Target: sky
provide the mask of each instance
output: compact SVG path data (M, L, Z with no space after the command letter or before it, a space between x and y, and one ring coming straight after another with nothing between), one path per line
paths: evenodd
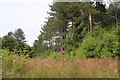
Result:
M44 17L48 17L47 11L49 12L50 10L49 5L51 5L53 1L54 0L0 0L0 37L2 37L7 34L7 33L11 31L14 32L17 28L21 28L24 32L26 38L27 44L30 44L28 45L32 46L34 42L40 34L41 26L44 25L44 21L46 21L48 20Z

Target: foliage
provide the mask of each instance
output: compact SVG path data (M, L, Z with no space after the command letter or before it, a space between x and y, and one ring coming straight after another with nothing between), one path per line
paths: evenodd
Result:
M88 46L92 49L90 51L88 50L84 53L89 54L93 54L91 51L95 48L92 46L96 46L99 43L100 45L98 46L102 46L99 42L103 42L104 45L104 41L100 41L98 37L98 42L96 41L95 42L97 43L93 44L93 40L96 40L95 38L88 36L85 35L88 34L92 36L92 34L97 35L98 33L94 31L92 31L94 26L101 26L101 27L109 29L109 27L113 25L114 26L118 25L119 21L119 13L120 8L118 7L119 3L116 3L110 4L110 7L106 8L105 4L102 3L104 2L99 2L91 3L93 2L83 3L68 3L65 2L61 3L52 3L54 4L49 6L51 11L52 12L48 12L49 15L48 20L42 28L42 30L38 38L39 39L34 42L33 50L34 48L35 53L40 54L44 53L47 51L59 51L63 47L68 54L75 52L74 49L77 49L79 46L79 44L85 46L83 39L89 40L90 39L92 41L87 41L90 46ZM98 35L99 37L106 36L107 39L109 32L110 31L105 30L101 28L98 32L105 32L105 34L102 34ZM99 51L95 51L97 52L93 53L97 56L100 56ZM114 56L112 54L108 56ZM89 53L86 53L86 52L90 52ZM85 38L89 37L88 38L88 39ZM105 51L106 50L101 50L104 51ZM91 17L91 22L90 20ZM107 52L106 55L107 57ZM106 52L102 52L104 53ZM92 43L89 43L90 42Z
M14 33L10 32L8 32L8 34L2 37L2 49L6 48L12 50L13 49L17 49L18 50L23 48L28 45L25 43L25 36L23 31L21 30L23 29L18 28L20 29L15 30L15 32Z
M0 51L2 48L2 38L0 36Z
M4 36L2 40L2 46L3 48L14 49L16 48L17 43L13 37L9 36Z
M21 55L21 56L16 55L12 52L9 52L9 50L2 50L0 51L2 55L1 54L2 58L2 63L3 75L2 73L3 78L10 78L12 76L17 76L19 72L20 75L21 70L25 69L24 68L25 62L26 61L25 56Z
M25 40L25 36L23 30L19 28L16 30L15 29L14 35L15 39L17 42L17 49L22 49L25 45L24 41L25 43L26 41Z
M83 54L87 55L85 56L88 57L98 57L100 58L113 57L120 55L118 51L118 35L117 33L118 27L113 27L109 30L107 30L98 26L94 28L92 32L88 33L85 37L82 43L81 42L81 46L80 48L82 52L83 50Z

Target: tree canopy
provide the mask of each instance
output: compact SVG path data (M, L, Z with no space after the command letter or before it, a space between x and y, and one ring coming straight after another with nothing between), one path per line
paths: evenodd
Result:
M38 40L36 40L33 47L35 48L35 52L38 53L40 53L46 51L60 51L61 48L63 48L69 52L73 50L73 48L79 48L83 42L84 39L87 34L91 33L95 26L99 26L102 28L109 29L110 26L118 26L119 22L120 15L119 14L120 10L119 3L115 3L111 4L110 5L107 9L106 6L103 2L85 2L87 3L81 2L71 2L73 3L68 2L64 2L60 3L61 2L55 2L57 3L53 3L53 5L49 5L51 11L47 13L49 14L48 20L42 28L41 34L39 35Z

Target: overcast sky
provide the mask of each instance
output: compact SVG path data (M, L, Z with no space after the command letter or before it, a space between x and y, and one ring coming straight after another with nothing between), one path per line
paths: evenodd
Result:
M27 43L32 46L34 42L34 40L36 40L40 33L41 28L42 27L40 26L44 24L44 21L46 21L45 17L48 17L47 11L50 11L50 9L48 5L48 4L52 4L52 1L54 0L8 0L10 1L6 0L0 0L0 37L2 37L7 34L7 33L11 31L14 32L17 28L21 28L24 31L26 38Z

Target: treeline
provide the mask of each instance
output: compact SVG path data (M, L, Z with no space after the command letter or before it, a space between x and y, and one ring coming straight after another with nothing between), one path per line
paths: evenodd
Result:
M19 55L20 57L21 53L23 55L24 54L25 55L30 54L31 56L32 51L31 53L32 49L27 43L26 45L25 35L22 29L19 28L13 32L8 32L8 34L4 36L1 38L0 37L1 44L0 44L2 49L5 50L5 49L11 51L9 52L14 52L14 53Z
M47 13L49 14L48 20L42 28L42 30L38 38L38 40L35 40L33 47L33 51L34 50L36 54L49 53L48 55L53 52L59 52L61 48L62 50L64 47L66 55L67 54L78 55L81 53L85 56L88 57L101 57L104 55L112 57L117 56L119 55L117 46L118 44L118 32L116 31L120 23L120 2L114 3L109 4L109 8L105 6L107 5L102 2L85 2L87 3L81 2L74 3L64 2L55 2L57 3L53 3L53 5L49 5L51 11ZM76 54L75 50L78 50L77 54ZM94 28L97 26L99 26L99 28ZM115 54L116 55L111 55L111 54Z
M42 30L37 40L35 40L33 47L30 47L27 43L26 45L25 35L22 29L18 29L13 32L7 32L9 33L1 38L0 37L0 42L2 42L0 46L3 50L7 49L11 52L13 52L19 54L29 55L31 57L40 55L49 56L56 58L62 54L53 54L55 53L59 53L61 49L64 49L65 53L65 55L75 58L82 58L99 57L97 58L113 57L120 56L118 45L119 36L118 32L118 28L120 24L120 2L114 3L109 4L109 8L105 6L107 5L102 2L85 2L87 3L81 2L72 3L68 2L55 2L57 3L53 3L53 5L49 5L51 11L47 13L49 14L49 16L47 21L42 28Z

